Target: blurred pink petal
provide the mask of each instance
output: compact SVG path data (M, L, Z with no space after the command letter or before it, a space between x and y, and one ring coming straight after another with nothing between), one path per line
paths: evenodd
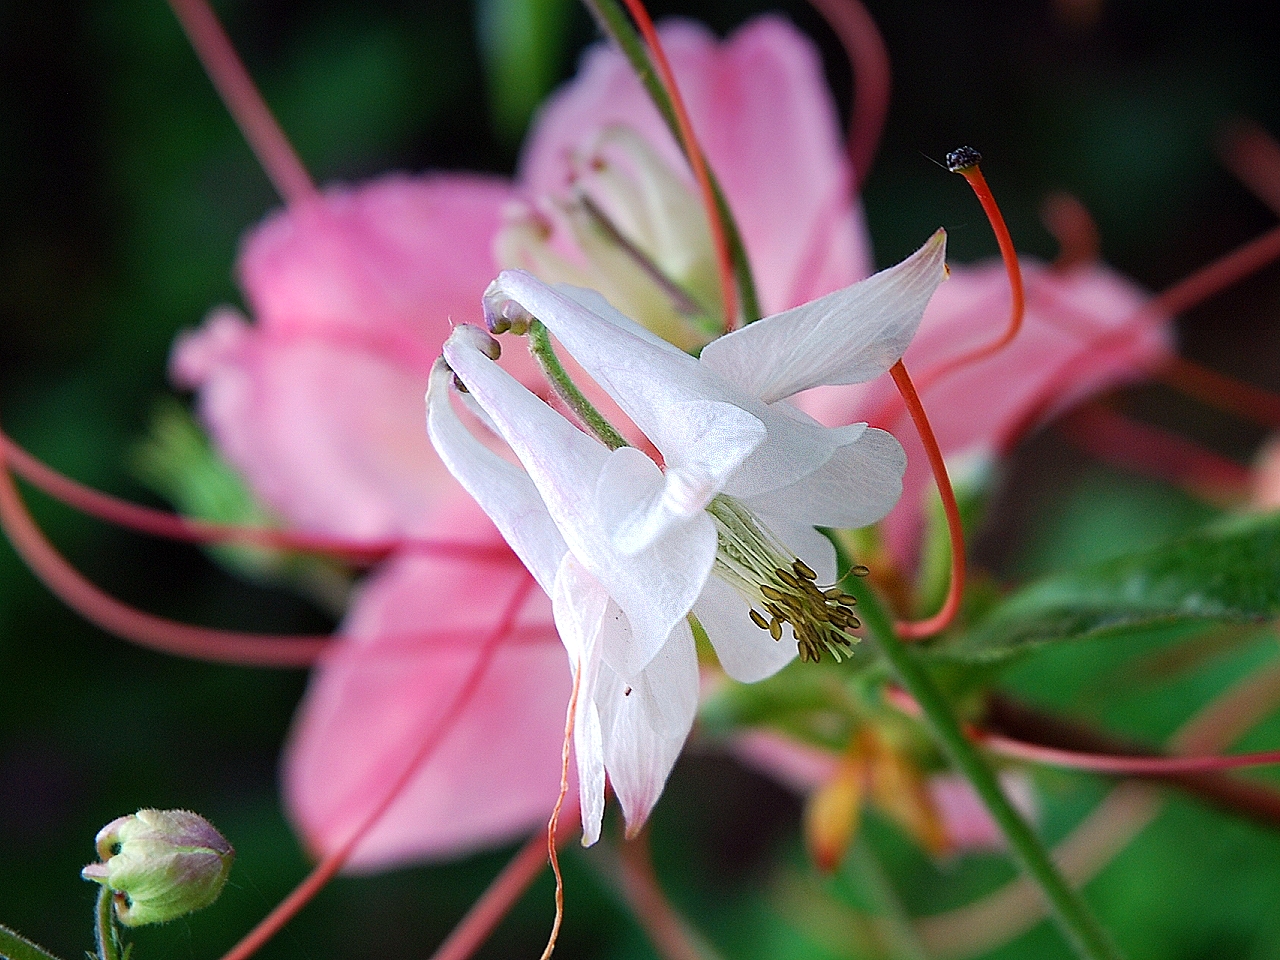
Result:
M1256 454L1251 495L1251 502L1253 506L1263 510L1271 510L1280 509L1280 438L1272 436Z
M735 736L731 742L731 750L734 756L747 766L771 776L796 793L807 793L818 788L835 774L841 760L838 753L800 742L773 731L761 728L750 728Z
M1172 351L1172 327L1166 318L1152 324L1138 314L1150 297L1134 284L1101 264L1084 265L1061 274L1040 263L1023 261L1028 307L1021 334L1002 352L929 383L929 368L995 338L1007 321L1009 293L1004 270L1000 263L952 267L952 277L933 295L919 332L903 358L917 383L944 455L951 459L967 454L1003 455L1024 434L1085 397L1141 378ZM918 539L921 508L932 481L922 445L892 383L884 378L864 386L821 388L801 396L799 406L828 425L866 420L893 433L903 444L909 458L902 500L887 519L885 528L895 555L909 560Z
M496 270L489 247L510 190L499 182L475 177L390 177L356 188L329 189L316 203L275 214L247 238L239 265L248 300L258 312L254 327L227 310L216 311L201 329L179 337L171 362L174 380L199 392L199 413L223 454L248 480L257 495L284 518L308 530L360 538L430 535L498 540L490 524L441 465L425 435L423 403L429 367L455 322L480 320L480 295ZM512 350L512 371L528 381L536 375L525 351ZM450 517L448 530L441 527L439 514Z
M967 780L956 773L932 776L927 783L933 801L942 817L944 828L955 852L989 850L1004 850L1006 843L1003 834ZM1038 811L1032 782L1023 772L1007 771L999 774L999 781L1005 795L1016 809L1033 822L1037 819Z
M239 274L251 311L260 327L273 333L323 333L336 339L355 335L362 343L383 342L392 349L437 353L452 323L475 322L479 319L479 294L496 271L491 249L503 205L511 198L511 187L504 181L472 175L432 175L417 177L395 174L354 187L328 187L318 203L298 205L272 215L248 236L240 256Z
M498 540L487 520L445 470L426 439L422 408L427 378L411 364L397 364L378 353L310 336L272 335L223 315L179 343L174 364L178 372L190 371L195 353L201 354L199 413L223 456L247 479L257 496L281 516L303 529L356 538L444 535ZM442 529L441 514L448 515L448 527Z
M345 841L363 813L375 805L435 725L473 664L482 642L526 573L517 563L460 570L457 565L424 558L405 557L392 561L364 585L341 631L345 639L314 673L284 753L284 794L291 818L313 852L323 855ZM545 825L559 789L561 744L571 683L564 650L556 637L548 598L536 591L522 612L511 638L499 649L477 693L458 718L439 748L356 850L350 869L370 872L417 859L456 855L504 842Z
M780 18L766 16L748 24L720 43L703 26L687 21L668 22L659 30L696 131L741 228L765 313L772 314L845 286L872 273L869 248L835 111L814 45ZM576 80L544 105L521 160L521 181L535 195L561 194L571 181L575 155L589 150L596 135L605 127L622 124L636 130L684 177L688 165L620 52L601 45L587 52Z

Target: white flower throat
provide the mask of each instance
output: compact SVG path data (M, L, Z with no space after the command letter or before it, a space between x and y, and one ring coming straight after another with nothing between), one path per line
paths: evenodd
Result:
M716 524L718 544L713 573L733 587L751 606L749 618L776 641L781 641L784 625L791 626L801 661L818 662L825 648L838 662L858 638L850 633L862 625L852 611L857 599L834 586L824 589L816 585L817 573L794 554L738 500L723 494L716 496L706 508Z

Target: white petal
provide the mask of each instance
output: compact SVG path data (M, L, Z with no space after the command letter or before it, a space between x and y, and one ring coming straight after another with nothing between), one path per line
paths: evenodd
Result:
M571 554L567 554L556 576L552 593L553 611L559 633L569 655L578 687L576 708L574 715L574 743L578 772L584 845L590 845L598 839L604 810L605 769L604 742L600 717L595 698L604 666L600 653L600 640L606 612L611 603L607 592Z
M729 476L765 438L766 430L756 417L741 407L745 396L693 358L667 345L655 343L652 335L638 335L632 323L611 310L598 312L594 299L577 291L571 296L519 271L504 271L486 293L486 310L499 311L506 300L514 301L544 323L580 365L616 400L621 408L663 454L668 481L679 489L674 498L690 512L702 509Z
M699 682L696 651L690 627L684 621L673 630L669 639L648 667L630 684L604 670L595 693L604 733L605 762L611 784L622 805L630 834L642 827L657 800L690 731L697 709Z
M743 500L789 487L823 467L840 447L858 437L865 428L863 424L834 428L825 427L786 401L780 401L771 405L755 402L749 407L766 426L767 438L729 479L722 491Z
M701 355L701 362L741 389L769 403L821 384L846 384L864 382L888 370L901 357L915 333L931 295L945 277L945 232L939 230L920 250L902 262L867 279L806 304L756 322L707 344Z
M635 675L657 652L697 598L714 561L715 537L709 521L695 516L687 529L666 536L639 553L625 556L616 549L597 505L597 488L613 452L572 425L494 363L466 327L459 327L444 345L445 360L488 414L496 429L527 470L568 549L604 587L625 613L635 640L621 653L611 646L604 654L629 676ZM652 496L649 486L636 489L617 483L608 492L624 503L637 503Z
M445 465L490 517L509 544L545 591L549 593L566 547L536 488L527 474L518 467L504 460L473 436L454 411L449 396L452 371L438 359L431 372L427 397L428 432L437 451Z
M713 646L722 667L731 678L746 683L753 683L771 676L797 656L797 644L789 632L780 640L774 641L768 631L760 629L749 617L749 607L745 600L728 584L713 576L708 581L694 611Z
M776 513L803 524L841 529L859 528L879 521L892 509L901 495L906 459L902 446L887 432L867 427L856 433L852 440L838 447L823 466L789 486L773 490L757 498L746 496L741 498L755 510Z

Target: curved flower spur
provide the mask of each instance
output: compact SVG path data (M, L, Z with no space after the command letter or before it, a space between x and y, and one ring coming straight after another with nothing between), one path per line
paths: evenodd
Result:
M798 654L811 661L851 643L854 620L843 592L817 587L836 578L835 548L815 527L855 528L881 520L900 495L906 456L893 436L864 424L825 428L785 401L794 394L817 385L859 383L885 372L901 357L945 271L945 232L939 231L919 251L898 265L835 293L749 325L710 343L696 360L622 315L593 290L549 286L521 271L504 271L485 293L486 318L493 331L540 321L662 454L663 468L635 447L608 445L570 422L496 365L498 343L477 327L457 327L433 368L427 399L430 436L444 463L485 510L552 600L555 620L573 669L580 673L574 731L586 844L599 838L606 769L632 831L644 823L691 728L697 706L698 672L690 615L697 618L729 676L748 683L772 675ZM458 418L447 393L456 382L518 459L520 467L487 448Z

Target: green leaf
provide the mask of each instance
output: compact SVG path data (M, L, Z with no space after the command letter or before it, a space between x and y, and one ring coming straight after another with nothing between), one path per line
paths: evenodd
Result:
M131 458L132 471L139 480L178 507L185 516L217 523L264 528L281 526L274 516L258 501L244 479L217 453L189 412L172 398L163 398L154 405L148 436L135 445ZM208 553L225 568L257 584L289 586L338 617L345 611L351 577L342 568L319 557L296 552L262 547L225 544L207 547Z
M1149 550L1131 554L1081 571L1049 577L1016 592L997 607L985 621L954 642L935 649L939 656L958 660L994 662L1044 644L1126 633L1157 626L1193 627L1232 622L1266 621L1280 613L1280 513L1233 518Z
M4 960L59 960L56 956L32 943L7 927L0 926L0 957Z

